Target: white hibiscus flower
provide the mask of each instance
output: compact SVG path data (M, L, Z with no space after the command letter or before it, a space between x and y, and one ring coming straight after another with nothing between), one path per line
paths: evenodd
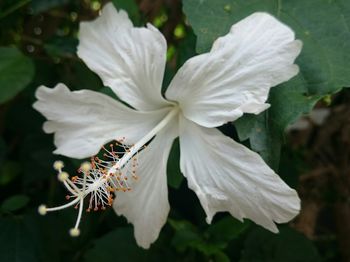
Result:
M56 153L74 158L85 158L96 154L107 142L125 137L117 146L123 148L124 156L112 149L106 153L107 160L94 160L91 165L83 163L81 170L84 174L83 178L68 178L68 174L62 171L62 162L54 164L59 173L59 178L66 186L74 200L63 206L54 208L39 207L40 214L57 210L76 204L80 205L76 226L71 231L71 235L78 235L84 196L90 195L88 210L110 204L114 193L116 197L112 205L117 214L125 216L134 226L137 243L146 249L155 241L168 216L169 210L166 169L168 156L174 139L179 136L181 152L180 166L189 186L197 195L210 223L215 213L226 211L239 220L248 218L273 232L279 232L274 222L283 223L295 218L300 208L300 201L296 192L285 184L274 171L267 166L259 155L221 133L216 127L240 117L245 113L259 114L270 106L266 102L270 88L290 79L298 73L298 66L293 63L300 52L302 44L296 38L291 29L267 13L255 13L232 26L229 33L215 41L210 52L193 57L182 66L173 79L165 94L166 100L161 94L161 89L166 60L166 41L160 32L149 23L146 28L135 28L124 11L117 11L112 4L107 4L102 11L102 15L94 21L81 23L79 37L78 55L128 106L103 94L87 90L71 91L61 83L54 88L40 87L35 96L39 99L33 106L49 120L44 125L45 132L55 134ZM136 154L138 161L138 180L129 179L134 173ZM128 192L114 192L121 189Z

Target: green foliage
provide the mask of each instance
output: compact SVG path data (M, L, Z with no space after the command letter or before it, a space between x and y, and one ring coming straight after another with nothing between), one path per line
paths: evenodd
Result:
M214 257L218 261L231 261L224 252L224 250L230 241L236 238L248 228L249 222L242 223L230 217L225 217L206 229L201 229L196 227L188 221L182 220L183 221L169 219L169 222L175 231L175 234L171 243L179 252L184 252L188 249L196 250L207 257Z
M12 98L27 86L32 79L34 74L34 67L32 61L27 57L22 54L17 48L11 47L0 47L0 86L1 90L0 95L0 104L3 103Z
M116 8L125 10L128 14L128 16L132 19L133 23L137 25L140 24L140 20L141 20L140 14L138 6L135 1L136 0L114 0L112 1Z
M235 123L240 139L244 140L249 138L252 149L259 152L271 166L277 168L279 160L280 150L283 139L283 133L288 124L293 123L301 115L309 112L319 98L338 91L342 88L350 85L350 68L348 64L350 57L350 33L349 29L350 23L348 16L350 5L350 1L302 0L288 1L278 0L221 0L217 1L203 0L184 0L184 10L197 37L197 51L200 53L208 51L216 38L226 34L234 23L255 12L262 11L270 13L291 27L295 32L297 38L303 40L303 50L296 63L300 66L300 74L290 81L272 89L270 95L269 102L272 108L258 116L245 116Z
M2 204L1 205L1 209L2 211L11 212L16 211L24 207L29 203L30 199L28 196L24 195L14 195L16 196L12 196L9 198L4 200Z
M2 186L6 185L16 178L17 175L21 172L21 168L20 168L18 163L13 161L7 161L2 163L1 162L0 171L0 185Z
M118 228L106 234L102 237L94 241L92 248L86 252L85 259L86 262L93 262L97 261L104 262L114 261L114 260L122 262L125 261L146 261L145 258L147 256L147 252L136 245L135 239L134 239L131 228Z
M252 231L248 236L245 242L245 250L241 259L240 262L261 261L274 261L293 262L300 261L317 262L322 260L316 249L311 242L307 240L304 236L289 228L281 228L280 233L276 235L260 228Z

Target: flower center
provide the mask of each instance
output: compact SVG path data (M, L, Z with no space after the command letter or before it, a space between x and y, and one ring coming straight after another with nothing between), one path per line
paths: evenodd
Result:
M64 185L70 194L66 196L67 200L74 199L66 204L60 206L48 208L44 205L39 205L38 212L44 216L47 212L58 211L73 206L79 209L75 226L70 231L70 235L74 237L79 236L80 232L79 227L84 206L84 199L89 196L88 203L87 212L101 210L103 210L112 205L113 201L116 196L118 191L125 192L132 190L130 183L131 180L137 181L140 178L136 175L136 171L138 164L138 156L139 152L145 149L147 143L161 130L170 123L177 114L180 109L176 106L148 133L135 144L130 146L124 144L124 138L110 144L108 149L102 146L102 156L98 156L92 157L90 162L83 162L77 172L81 175L70 178L68 173L63 171L64 164L61 160L54 163L54 168L58 173L58 178Z

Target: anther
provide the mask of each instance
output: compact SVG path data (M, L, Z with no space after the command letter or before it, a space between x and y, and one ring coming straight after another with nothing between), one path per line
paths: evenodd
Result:
M66 181L69 177L69 174L66 172L60 172L57 177L58 177L58 180L62 182Z
M44 215L48 212L56 211L71 207L79 209L76 224L69 232L72 237L80 236L79 226L84 208L84 198L89 196L89 205L85 212L103 210L112 205L115 197L115 192L119 191L126 192L131 190L128 181L132 179L138 180L136 174L137 160L137 156L131 155L139 153L129 146L121 143L125 138L119 143L117 140L116 145L111 144L109 150L103 147L104 152L104 159L97 156L91 158L91 162L85 162L81 164L78 170L79 176L74 176L70 177L68 173L62 170L65 164L61 161L56 161L53 166L57 171L57 176L69 192L65 198L71 202L60 206L47 208L45 205L39 205L38 210L39 214Z
M53 165L53 167L56 171L60 171L64 166L64 163L62 161L58 160L59 161L55 161Z
M69 230L69 233L71 237L78 237L80 234L80 230L77 228L73 228Z
M91 170L92 166L89 162L85 162L81 164L80 168L83 172L87 173Z
M38 213L43 216L46 215L47 211L47 209L46 205L40 205L38 208Z

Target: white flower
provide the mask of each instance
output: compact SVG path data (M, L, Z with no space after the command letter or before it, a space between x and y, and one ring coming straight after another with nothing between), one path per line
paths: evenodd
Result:
M216 127L230 121L234 121L245 113L257 114L270 107L266 102L270 88L290 79L298 73L298 66L293 63L300 52L302 44L295 37L291 29L266 13L255 13L232 26L228 34L216 40L210 52L190 58L176 74L165 94L166 99L160 94L166 59L166 41L159 31L149 23L146 28L135 28L124 11L117 11L112 4L106 4L99 18L91 22L82 22L80 28L78 54L84 61L129 107L103 94L87 90L71 91L61 83L54 88L39 87L36 94L38 101L33 106L49 120L44 125L45 132L55 134L56 153L75 158L84 158L96 154L105 143L124 137L123 145L130 145L121 156L102 162L104 168L93 167L83 178L68 179L66 174L60 176L75 199L63 207L80 203L81 210L84 197L90 194L90 208L101 207L103 199L110 204L110 190L126 188L131 191L117 193L113 206L117 214L124 215L134 226L137 243L147 249L157 238L162 227L166 221L169 210L166 169L168 156L174 139L179 136L181 151L180 166L190 188L195 191L210 223L216 212L226 211L239 220L248 218L273 232L279 232L274 222L281 223L289 221L299 212L300 202L296 191L288 187L264 162L259 155L222 134ZM115 176L119 174L123 179L130 177L131 163L138 153L138 180L128 179L128 185L117 185ZM77 224L70 234L77 235L81 212L79 212ZM52 210L41 205L40 210L42 214ZM147 149L142 147L149 142Z

